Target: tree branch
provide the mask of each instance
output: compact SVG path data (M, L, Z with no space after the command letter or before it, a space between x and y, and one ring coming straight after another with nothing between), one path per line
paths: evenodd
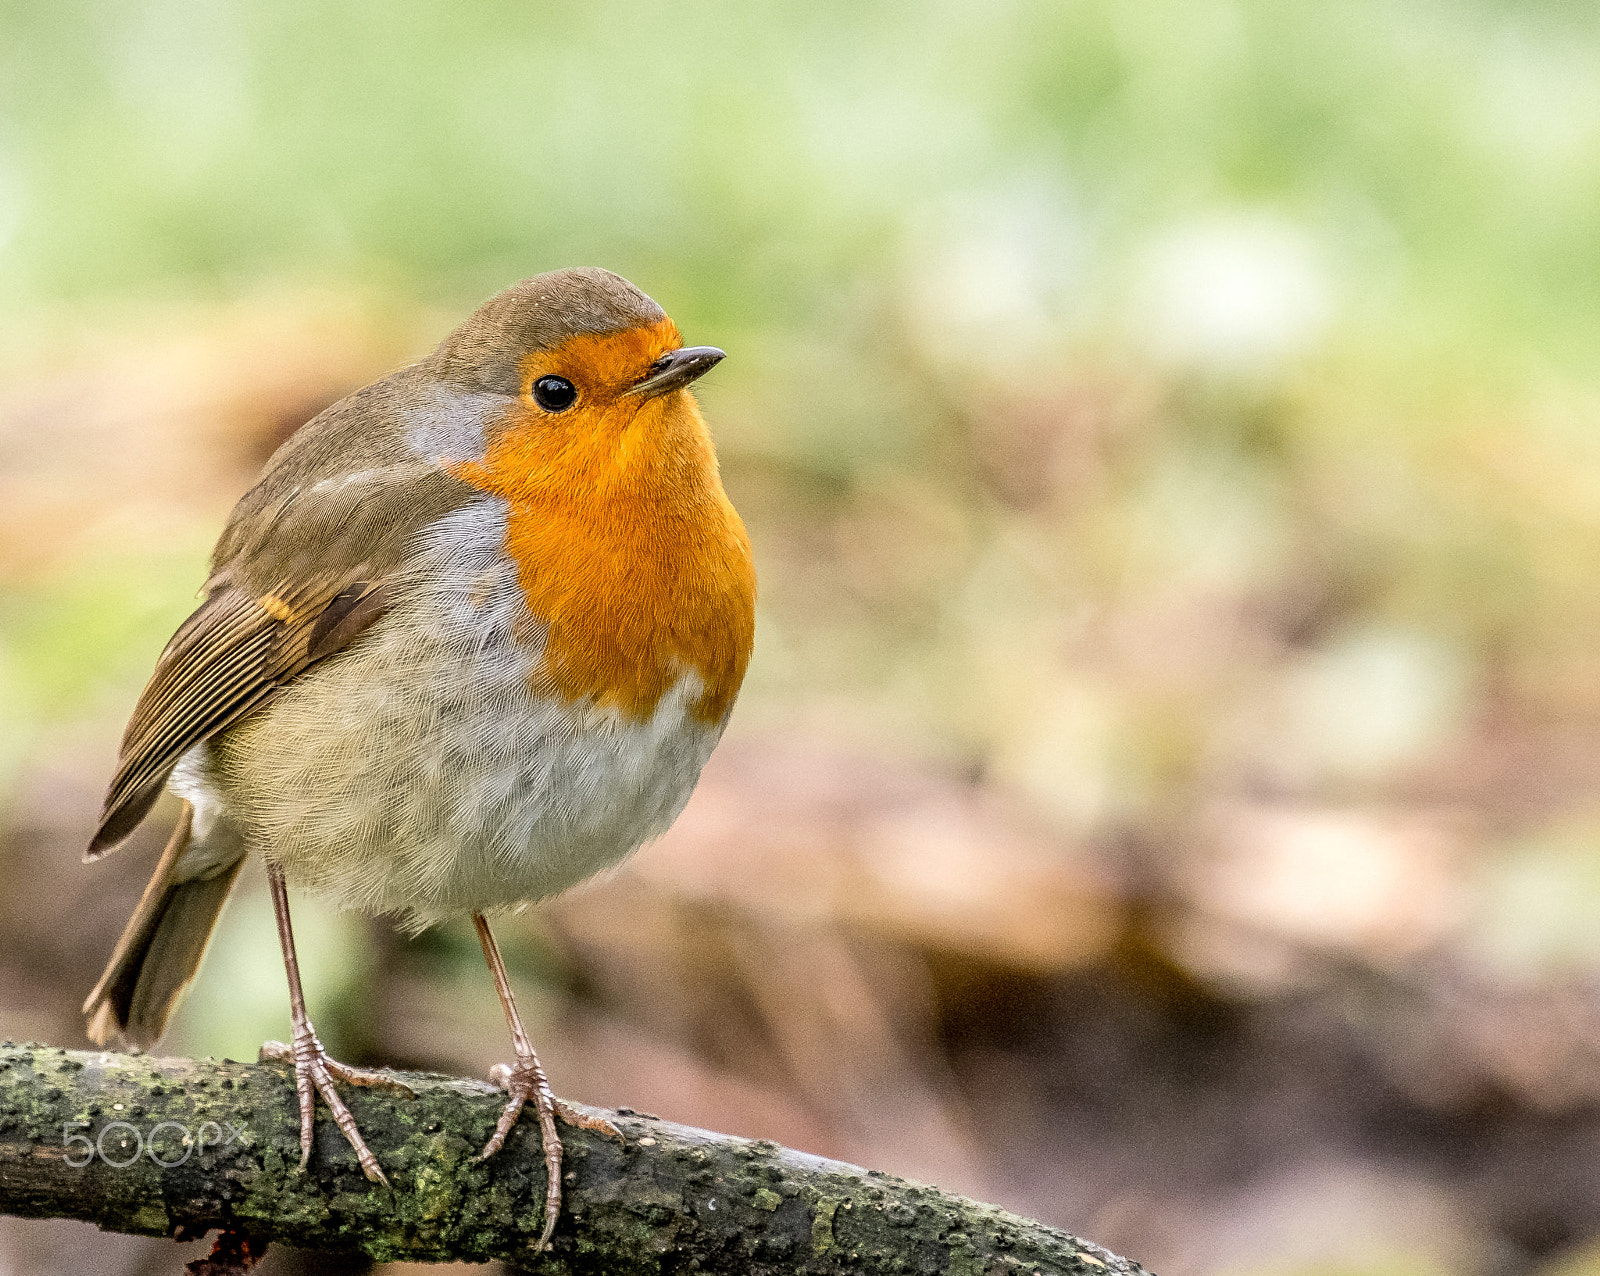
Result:
M1044 1225L926 1187L779 1147L679 1126L629 1112L606 1113L624 1133L626 1143L567 1127L567 1202L550 1254L532 1252L541 1224L544 1178L536 1122L522 1121L502 1152L487 1163L473 1159L494 1125L504 1097L485 1084L427 1074L404 1074L416 1098L347 1087L347 1100L395 1186L378 1188L364 1180L350 1148L319 1109L317 1142L308 1172L300 1172L294 1084L286 1066L157 1058L6 1043L0 1050L0 1212L30 1217L72 1217L125 1233L194 1237L217 1227L306 1248L363 1252L377 1260L502 1260L541 1273L701 1272L898 1274L1140 1276L1140 1266Z

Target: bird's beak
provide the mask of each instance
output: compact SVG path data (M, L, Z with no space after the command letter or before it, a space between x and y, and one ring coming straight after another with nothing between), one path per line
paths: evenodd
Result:
M656 361L643 379L624 392L628 395L646 398L655 397L686 386L707 372L725 357L725 351L714 347L688 347L669 352Z

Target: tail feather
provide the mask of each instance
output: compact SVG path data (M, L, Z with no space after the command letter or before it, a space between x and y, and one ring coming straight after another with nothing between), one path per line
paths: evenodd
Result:
M242 853L218 860L211 847L201 848L193 839L193 807L186 803L180 820L102 976L84 1003L88 1036L102 1046L116 1037L145 1049L155 1044L164 1030L168 1018L197 971L217 919L245 860Z

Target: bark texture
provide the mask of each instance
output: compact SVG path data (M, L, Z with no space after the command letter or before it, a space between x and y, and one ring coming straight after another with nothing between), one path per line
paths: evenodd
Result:
M313 1250L360 1251L378 1260L502 1260L538 1273L817 1273L978 1276L1075 1273L1081 1276L1139 1276L1143 1268L1066 1233L936 1189L779 1147L685 1127L623 1110L605 1113L625 1135L625 1143L565 1126L567 1198L550 1253L533 1252L543 1216L544 1172L535 1121L521 1121L503 1151L486 1163L474 1159L494 1125L504 1097L486 1084L427 1074L401 1074L417 1097L341 1087L393 1187L369 1185L348 1146L319 1105L316 1147L308 1171L299 1170L297 1112L292 1077L287 1066L139 1056L6 1043L0 1050L0 1212L29 1217L71 1217L121 1232L192 1237L217 1227Z

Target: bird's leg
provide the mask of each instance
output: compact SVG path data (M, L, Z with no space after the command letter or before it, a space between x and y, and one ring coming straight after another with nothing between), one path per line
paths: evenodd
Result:
M547 1174L547 1192L543 1230L537 1248L546 1249L560 1211L563 1149L555 1121L557 1114L570 1125L593 1130L621 1140L621 1134L611 1122L577 1111L554 1097L545 1074L520 1019L499 950L485 917L475 912L473 920L511 1032L516 1058L515 1065L498 1064L490 1073L490 1079L510 1093L495 1130L478 1159L486 1159L500 1149L528 1099L534 1102L539 1122Z
M328 1057L307 1016L291 924L285 880L281 869L268 863L268 875L289 988L293 1034L293 1045L269 1041L261 1047L259 1058L293 1062L300 1110L301 1169L307 1167L313 1143L315 1093L320 1093L330 1109L336 1123L354 1150L368 1180L389 1184L377 1160L364 1141L352 1115L332 1085L334 1077L353 1085L391 1087L413 1097L411 1089L394 1077L377 1072L353 1068Z

